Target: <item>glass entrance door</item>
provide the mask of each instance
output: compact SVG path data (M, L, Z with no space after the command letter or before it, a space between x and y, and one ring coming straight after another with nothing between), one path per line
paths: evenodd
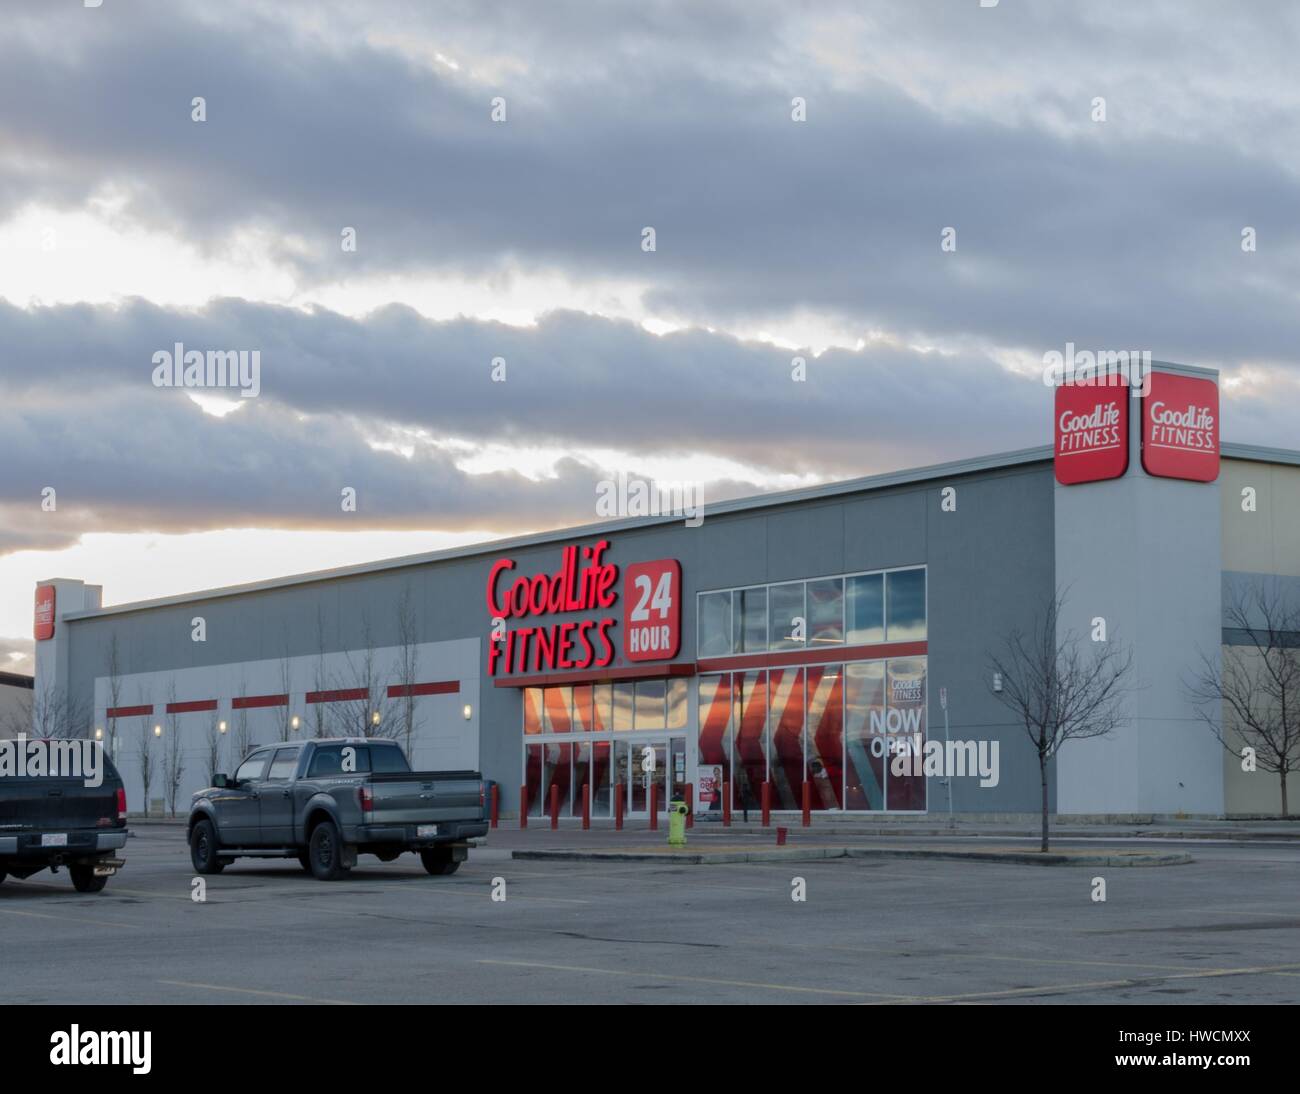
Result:
M646 817L649 811L650 790L653 786L657 812L662 815L667 812L667 790L670 774L670 740L666 738L628 740L627 791L628 815ZM684 759L684 738L674 738L671 744L679 748Z

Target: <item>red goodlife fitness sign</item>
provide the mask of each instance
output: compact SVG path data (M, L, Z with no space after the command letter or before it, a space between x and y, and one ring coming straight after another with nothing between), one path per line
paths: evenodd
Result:
M616 656L615 630L620 621L612 611L618 600L618 566L604 559L610 541L601 540L590 546L569 545L563 548L560 568L552 573L517 574L514 559L502 558L493 563L486 586L486 605L493 624L488 643L489 676L548 671L581 670L611 666ZM680 641L681 570L677 561L663 560L628 566L625 597L633 605L624 618L624 649L630 660L656 660L674 656ZM640 613L639 593L648 580L650 589L643 618ZM547 617L573 615L580 618L555 621Z
M1150 391L1143 399L1142 446L1142 463L1148 474L1203 482L1213 482L1218 477L1220 457L1219 394L1217 382L1208 379L1171 373L1153 373L1150 377Z
M1127 385L1114 386L1062 385L1055 390L1055 437L1054 464L1057 481L1066 485L1117 478L1126 473L1129 456L1129 409L1130 390Z
M53 637L55 629L55 600L56 588L51 585L37 586L35 597L34 630L34 638L38 641L47 640Z

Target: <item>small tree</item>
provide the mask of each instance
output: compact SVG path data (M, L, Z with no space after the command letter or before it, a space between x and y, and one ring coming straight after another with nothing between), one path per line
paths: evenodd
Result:
M1186 687L1201 717L1225 749L1244 760L1243 747L1252 750L1254 765L1279 777L1282 817L1289 818L1288 775L1300 768L1300 602L1288 600L1276 579L1259 578L1239 590L1224 607L1225 622L1244 643L1222 646L1219 659L1203 653L1196 674Z
M399 731L404 737L406 756L412 757L413 739L419 727L419 722L416 715L416 697L411 690L416 681L418 666L418 630L409 583L404 590L398 606L398 632L397 681L401 687L397 716L399 723Z
M368 617L363 616L362 633L363 649L355 659L350 652L346 654L347 672L335 682L336 690L353 694L355 698L344 698L330 704L330 716L338 736L395 738L401 731L400 720L394 716L394 703L388 696L388 676L379 666Z
M292 706L292 680L291 663L288 655L286 638L282 655L279 661L279 677L282 691L287 697L284 705L276 708L278 741L287 741L291 738L293 713Z
M180 732L179 715L169 711L166 716L167 725L163 753L163 767L168 808L173 818L176 814L176 801L184 770L184 750ZM176 701L175 684L169 686L168 705L174 705Z
M1083 653L1079 636L1073 631L1058 635L1058 624L1066 599L1060 590L1048 601L1031 631L1013 629L1004 640L1003 648L989 656L989 684L993 697L1009 709L1026 732L1039 758L1041 794L1041 852L1049 850L1048 765L1066 741L1105 736L1124 721L1123 700L1131 689L1132 652L1111 640L1094 642L1090 657ZM1000 692L991 682L1000 678Z
M31 713L30 724L23 730L35 738L66 739L89 736L89 719L86 705L65 689L54 684L47 679L36 686L31 697Z
M221 754L221 747L223 739L218 712L214 711L210 717L205 734L208 786L212 785L216 773L220 770Z
M314 669L313 691L320 692L327 691L329 686L325 660L325 636L323 615L318 605L316 621L316 643L317 651ZM317 739L327 737L327 703L316 702L311 705L311 711L313 734Z
M150 719L142 717L138 732L138 754L143 796L143 812L145 817L149 817L150 799L150 791L155 771L156 757L153 745L154 740L153 729ZM143 697L139 696L140 705L144 705Z
M234 724L234 741L236 753L232 767L236 766L248 753L251 749L253 744L249 723L249 717L247 708L241 707L232 712ZM242 697L247 694L247 683L246 678L241 671L238 687L239 693Z
M121 707L122 675L118 634L114 631L110 640L107 658L108 706L110 711ZM118 718L109 713L106 718L107 724L107 745L110 756L116 757L118 746Z

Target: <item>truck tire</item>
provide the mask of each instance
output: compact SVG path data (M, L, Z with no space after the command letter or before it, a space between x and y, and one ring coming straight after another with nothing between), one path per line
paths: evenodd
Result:
M461 863L453 859L451 848L434 848L420 851L420 856L425 869L431 876L449 876L457 871Z
M82 893L95 893L100 891L106 886L108 875L95 875L93 866L85 865L73 865L68 868L75 891Z
M343 865L343 842L337 826L332 820L324 819L312 831L309 844L310 872L319 880L328 881L342 879L348 872L348 868Z
M210 820L204 819L196 823L191 831L190 844L192 864L198 874L219 874L230 861L219 857L216 831Z

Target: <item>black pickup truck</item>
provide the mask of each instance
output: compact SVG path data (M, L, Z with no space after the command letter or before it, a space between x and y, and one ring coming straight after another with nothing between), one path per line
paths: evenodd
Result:
M336 738L266 745L254 749L239 765L233 776L215 774L213 786L194 794L187 828L193 866L201 874L215 874L238 857L293 857L319 880L337 880L355 865L358 853L371 854L388 863L407 851L418 853L428 874L453 874L468 855L468 839L486 834L485 783L476 771L412 771L401 747L391 740L368 738Z
M23 880L42 870L66 867L77 892L97 893L124 863L116 854L127 843L127 805L123 782L106 753L102 753L102 783L88 787L84 779L75 776L9 775L0 778L0 883L9 875Z

